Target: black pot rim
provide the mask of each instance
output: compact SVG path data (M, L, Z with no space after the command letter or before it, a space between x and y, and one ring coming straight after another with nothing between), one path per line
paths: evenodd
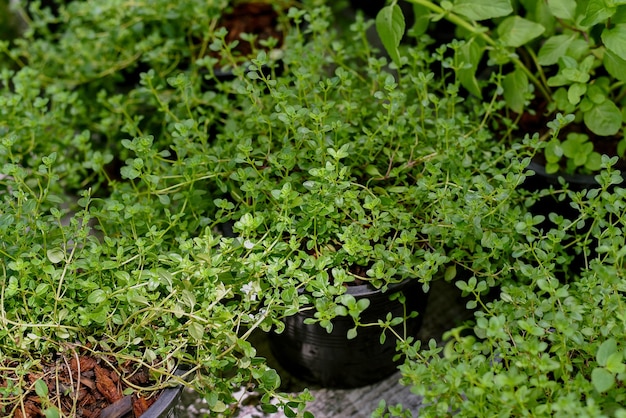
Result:
M165 389L162 392L156 400L139 418L163 418L167 417L166 413L175 406L181 394L184 385L179 384L177 386ZM182 371L177 370L173 373L176 375L182 375Z
M546 178L551 178L557 180L561 176L568 184L574 184L589 187L595 187L600 184L595 180L595 175L579 174L570 174L561 172L553 173L547 173L544 165L541 164L535 161L531 160L527 167L527 169L536 173L536 175Z
M346 293L352 295L352 296L365 297L381 293L386 293L395 291L401 289L416 279L409 278L397 283L392 283L387 286L386 292L383 292L381 288L376 288L372 286L368 283L357 285L350 285L348 282Z

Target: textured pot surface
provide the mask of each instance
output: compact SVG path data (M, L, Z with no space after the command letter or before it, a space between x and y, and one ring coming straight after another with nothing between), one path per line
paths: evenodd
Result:
M184 418L176 407L180 399L183 386L181 385L176 386L176 387L165 389L152 406L141 415L141 418Z
M396 338L390 332L386 333L387 338L384 344L380 344L381 328L376 326L359 328L357 337L348 341L346 337L347 331L355 326L351 317L337 317L333 322L333 330L330 334L318 324L304 324L305 319L314 315L311 311L305 311L285 319L285 329L283 333L270 335L270 346L273 354L285 369L299 378L320 384L325 387L342 388L355 388L379 381L396 371L398 363L393 361L395 354ZM375 323L380 319L384 320L389 312L395 317L403 317L404 309L400 302L388 300L393 291L385 293L373 290L366 285L348 287L348 292L358 300L364 298L370 299L370 305L361 315L361 323ZM407 312L416 311L420 314L415 318L408 319L406 323L407 336L416 336L421 326L422 315L426 307L427 295L423 293L420 282L415 281L404 282L401 288L406 297ZM395 328L399 335L403 335L403 323Z

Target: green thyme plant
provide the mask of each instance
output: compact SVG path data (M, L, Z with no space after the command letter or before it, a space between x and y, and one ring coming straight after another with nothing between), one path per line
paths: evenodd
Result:
M273 307L271 298L255 298L247 289L252 267L257 265L254 254L237 240L223 239L208 230L192 238L165 243L161 239L165 233L155 225L145 233L108 235L96 227L101 222L91 210L92 199L86 191L79 200L81 211L73 213L47 205L49 180L54 158L44 158L38 173L25 173L9 164L3 166L0 219L1 292L2 308L0 327L1 364L2 370L0 411L10 416L23 407L30 380L44 376L44 367L56 354L67 361L79 354L115 358L121 363L147 367L156 382L145 391L163 388L172 383L185 384L204 394L214 412L227 412L237 401L231 394L243 386L253 384L268 397L281 399L274 394L280 382L277 374L265 364L247 340L256 328L269 329ZM61 399L68 396L67 390L60 387L44 388L35 381L36 394L48 393L48 401L42 408L61 410ZM130 230L139 231L135 223L151 221L130 215L126 219ZM172 376L175 368L184 371L182 378ZM177 222L176 216L167 220L172 225ZM286 396L283 401L296 402Z
M290 25L280 62L262 49L246 65L233 66L233 77L227 81L210 75L216 64L189 44L195 36L229 62L236 62L235 54L216 32L207 32L216 17L204 2L139 2L126 9L119 2L90 1L61 5L57 18L32 3L28 10L31 20L24 38L3 50L22 68L2 74L3 88L0 196L4 201L0 214L3 293L2 355L14 381L2 387L5 410L13 410L19 402L25 369L14 369L20 358L30 359L35 372L39 360L72 344L79 348L148 365L163 385L177 366L188 369L186 382L206 398L213 414L228 414L237 402L232 392L251 385L260 392L266 410L304 411L308 393L295 397L279 393L279 378L248 340L252 333L281 329L283 318L313 304L326 329L336 315L350 314L359 326L381 326L381 334L395 318L384 324L359 324L359 307L345 296L345 284L362 280L380 288L404 279L419 280L426 289L433 279L463 279L466 292L476 296L468 307L478 305L489 288L501 284L516 271L510 261L526 231L516 225L526 216L522 196L516 192L528 161L538 147L538 137L527 136L525 143L506 147L488 130L497 111L474 98L460 98L461 81L436 77L429 66L445 59L420 45L408 49L398 73L369 43L365 34L371 23L359 18L348 28L338 29L327 6L288 9ZM413 336L402 336L404 347L414 346Z
M573 114L576 122L588 130L591 142L607 141L613 137L621 137L624 126L623 107L626 54L620 41L626 32L624 24L625 6L617 2L594 0L581 2L562 0L544 2L499 0L495 1L446 1L412 0L417 21L409 33L414 36L428 34L432 23L444 18L456 26L456 36L465 41L460 49L454 50L454 60L460 64L452 68L462 86L473 95L481 98L485 93L485 85L478 80L487 69L501 74L497 84L508 107L517 114L538 112ZM403 65L403 54L399 52L399 42L405 32L404 18L401 10L395 1L380 11L377 20L377 28L384 44L397 66ZM564 157L576 160L574 166L585 166L589 169L599 169L599 161L596 155L589 152L576 151ZM591 157L593 162L580 164L584 156ZM612 155L620 155L624 148L622 144ZM560 138L565 144L569 139Z
M440 416L453 412L459 416L498 416L505 410L507 416L565 416L571 414L589 416L624 416L624 371L626 366L624 356L624 317L619 313L623 307L623 235L620 228L624 215L624 189L613 187L622 180L620 174L611 168L616 159L603 157L603 171L597 177L600 187L587 193L568 192L580 210L580 217L572 221L554 217L555 227L547 231L527 228L527 241L515 243L517 260L514 264L517 279L503 286L498 299L485 305L485 309L477 313L474 322L448 332L446 346L431 345L428 351L407 346L406 351L411 358L401 367L405 383L412 385L416 393L424 397L424 406L419 416ZM567 283L560 282L553 273L561 253L558 243L572 240L585 260L585 266L578 279ZM597 239L594 253L590 253L589 238ZM589 228L579 229L584 222Z

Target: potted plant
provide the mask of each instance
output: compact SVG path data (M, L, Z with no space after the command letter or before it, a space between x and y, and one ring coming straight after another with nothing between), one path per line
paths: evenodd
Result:
M58 33L45 33L35 17L23 40L6 50L22 69L1 74L4 123L0 122L2 177L2 244L4 295L2 332L9 336L1 351L12 383L1 386L5 411L22 410L24 396L35 394L49 415L61 410L61 398L81 392L44 379L47 366L69 362L77 354L91 353L99 363L120 366L108 376L125 383L144 369L151 378L147 387L131 386L121 390L122 398L177 384L193 387L208 401L211 412L227 414L237 407L234 392L244 387L260 391L265 410L304 411L308 393L291 396L280 392L280 378L247 340L254 333L281 332L298 313L311 312L308 326L325 331L347 317L346 337L363 335L368 328L405 348L415 342L411 297L422 298L431 280L460 278L468 271L466 291L477 297L468 307L481 303L480 296L514 273L509 261L525 210L516 191L537 141L528 137L524 146L506 148L486 127L490 117L459 97L460 82L436 78L428 67L440 58L420 46L406 49L410 61L397 74L387 70L387 62L364 40L368 22L360 18L343 33L333 26L330 8L318 7L287 12L308 22L308 27L289 32L289 46L281 57L287 70L281 77L261 70L272 59L262 50L246 65L233 68L234 77L207 91L199 66L177 69L178 60L192 56L180 19L208 24L194 2L133 4L132 12L98 0L86 6L76 1L60 8L60 14L73 16ZM357 278L384 292L383 302L402 282L406 308L376 320L366 319L367 308L349 288ZM141 63L148 65L137 83L120 89L124 73ZM106 167L114 158L120 164L115 177ZM72 382L92 383L73 374ZM69 414L81 404L71 400Z
M624 29L622 24L623 6L616 4L606 5L597 1L582 2L557 1L545 3L498 1L488 3L459 1L443 4L427 0L411 0L418 18L412 34L424 33L431 21L443 18L456 25L458 38L465 41L454 53L455 64L453 68L462 85L471 94L481 97L486 93L485 85L478 82L478 72L490 69L498 74L497 83L508 109L512 112L509 116L524 132L546 132L548 123L559 113L574 116L566 122L575 122L555 136L546 135L547 143L544 154L547 173L570 172L576 168L590 172L600 170L601 154L622 156L624 150L622 109L624 96L622 82L626 76L622 65L626 57L619 41ZM402 11L394 2L379 13L377 21L380 34L396 64L401 65L398 44L404 31Z
M540 226L547 229L555 225L548 218L552 211L573 221L581 216L561 183L564 179L570 189L582 192L600 187L595 178L601 167L601 155L618 156L617 167L622 167L625 142L623 138L623 53L616 39L621 37L623 5L607 5L606 9L598 2L553 2L543 3L499 1L487 4L461 1L443 4L437 2L416 0L412 1L417 19L411 34L424 33L432 22L442 18L455 25L458 42L445 52L451 61L449 67L468 93L480 98L492 94L492 107L498 107L503 119L492 128L511 143L526 134L538 133L544 145L527 166L534 174L522 186L530 190L550 190L534 200L533 213L546 219ZM379 31L387 48L397 65L402 65L398 45L404 31L402 11L393 3L379 13L377 21ZM579 272L581 259L578 252L571 252L563 269L565 276ZM491 81L486 80L491 71Z
M449 331L445 345L432 345L429 350L409 350L413 357L401 367L405 382L424 398L424 408L420 410L420 416L440 416L453 411L460 416L495 416L505 409L510 416L551 416L569 414L597 416L619 416L624 414L624 328L615 321L616 311L623 303L623 259L620 251L623 233L619 218L623 216L624 189L611 187L621 178L605 156L603 164L605 168L599 178L600 192L593 195L579 195L576 199L585 220L591 224L590 234L598 239L598 253L590 259L576 281L565 284L558 281L553 272L561 252L556 242L565 235L585 247L589 233L579 233L570 221L560 218L553 230L540 231L530 225L525 229L528 239L514 244L520 257L512 265L516 271L516 280L505 284L498 299L486 305L486 310L477 313L474 321L461 328ZM537 242L541 242L542 252L537 252Z
M512 240L516 233L512 225L523 210L506 198L523 180L524 150L502 151L472 112L472 106L465 107L456 96L458 85L434 78L427 66L436 58L420 47L410 50L412 59L396 78L384 69L385 59L374 59L368 43L353 45L331 43L324 55L311 55L306 63L298 58L298 47L285 52L285 62L297 64L292 77L266 78L258 68L263 62L262 57L253 62L254 68L243 74L240 99L249 103L229 116L229 123L242 129L226 131L215 138L214 149L221 158L219 171L230 175L220 180L228 193L217 202L234 225L234 233L252 248L265 248L267 259L289 260L285 265L253 283L259 297L269 291L278 292L294 304L276 324L278 334L305 320L294 316L302 309L312 334L316 322L328 330L340 328L352 338L373 327L379 336L385 330L388 339L395 315L364 325L361 315L368 302L359 302L350 285L358 278L376 288L388 288L406 278L426 286L431 280L446 276L450 281L458 270L467 269L479 284L473 289L481 294L509 272L498 267L511 254L501 253L497 242ZM328 377L301 364L297 366L291 365L330 385L367 384L366 378ZM367 23L358 19L353 29L357 38ZM470 189L461 184L471 177L479 186ZM419 287L405 298L419 296ZM315 34L310 41L315 45L319 43ZM402 337L414 338L414 330ZM336 336L328 335L325 340L332 342ZM498 185L491 184L491 178L499 179ZM288 347L279 340L274 346Z

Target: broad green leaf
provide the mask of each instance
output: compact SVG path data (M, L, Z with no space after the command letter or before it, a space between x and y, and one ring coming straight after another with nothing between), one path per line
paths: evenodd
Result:
M523 45L541 35L546 30L543 26L539 24L523 18L519 16L513 16L505 19L498 25L497 32L504 45L517 48Z
M598 349L596 357L597 362L601 366L606 366L608 361L609 357L617 351L617 344L615 339L611 338L602 343Z
M90 293L87 299L87 301L91 304L99 304L105 301L107 296L105 291L101 289L96 289Z
M452 11L473 20L479 21L506 16L513 12L510 0L457 0L454 4Z
M602 165L602 157L600 153L596 152L592 152L591 154L587 156L587 159L585 163L585 168L591 171L597 171L601 169Z
M464 44L458 51L459 59L460 63L470 64L457 70L457 75L462 86L471 94L479 98L482 98L482 91L476 77L476 70L479 63L485 50L483 46L479 43L477 39L474 39Z
M196 322L191 322L189 325L188 329L189 335L197 341L201 341L204 336L204 328L200 323Z
M413 4L413 12L415 21L410 31L411 36L418 37L423 34L427 32L430 21L430 12L428 8L422 5L417 4Z
M595 25L602 22L606 22L616 11L616 7L610 7L607 5L605 0L590 0L588 4L583 18L580 23L581 26L588 27Z
M606 369L613 373L624 373L626 370L626 366L624 363L624 357L622 352L615 352L609 356L606 363Z
M57 264L65 259L65 253L63 250L59 249L49 249L46 254L49 261L53 263L53 264Z
M620 57L612 52L608 50L604 53L603 59L603 63L605 68L610 75L619 81L626 82L626 60Z
M269 369L264 371L260 379L262 386L268 389L272 390L278 388L280 385L281 380L277 372L273 369Z
M614 384L615 380L614 375L607 370L603 368L595 368L592 372L591 377L592 383L594 387L597 391L601 393L609 390Z
M575 35L557 35L549 38L540 48L538 54L538 63L543 66L553 65L557 63L560 57L564 56L569 46L575 38Z
M621 24L609 29L604 29L601 35L602 40L607 49L612 52L618 56L622 59L626 59L626 24Z
M356 328L352 328L347 331L347 333L346 338L349 340L356 338L357 334L357 330Z
M601 104L595 105L588 111L584 113L583 119L586 126L594 133L601 136L608 136L615 135L620 130L622 123L621 113L618 107L611 100L606 100Z
M47 398L48 396L49 390L47 385L43 380L39 379L37 379L34 385L35 391L38 396L42 398Z
M525 105L525 96L529 86L528 78L524 72L517 68L516 70L508 74L504 77L502 85L503 87L503 93L507 106L515 112L518 113L522 113Z
M573 20L575 16L576 10L576 0L548 0L547 2L550 12L556 17L560 19L569 20Z
M401 9L396 3L395 5L383 7L376 16L376 29L383 45L393 61L399 68L400 64L400 56L398 48L403 35L405 31L405 20Z
M57 408L53 406L53 407L46 408L43 412L45 417L48 418L58 418L60 417L60 413L58 409Z
M618 6L616 13L611 17L611 23L615 25L622 24L626 23L626 7L624 2L623 4Z
M564 153L563 148L561 142L557 139L553 139L547 143L544 153L548 162L558 162Z

